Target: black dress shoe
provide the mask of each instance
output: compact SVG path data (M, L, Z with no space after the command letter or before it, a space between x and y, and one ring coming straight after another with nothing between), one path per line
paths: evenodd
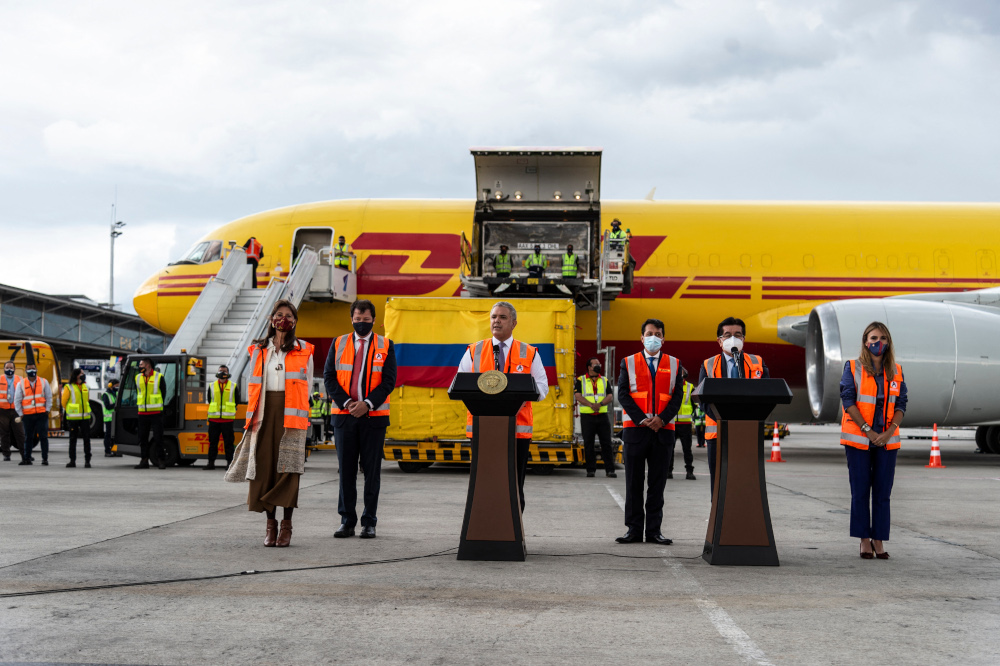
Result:
M18 464L22 466L25 465L31 465L32 463L31 461L27 460L23 460L19 463Z
M6 456L3 456L3 461L10 461L11 459L12 458L8 455L4 455Z
M92 466L90 460L86 460L85 463L84 467L87 468L91 468Z
M587 472L586 476L589 478L595 477L595 472L593 471L587 471Z
M611 478L617 478L617 474L613 471L608 471L610 472L606 472L606 477Z
M639 533L635 533L627 532L626 534L620 537L616 538L616 542L621 544L634 543L642 543L642 538Z
M157 461L157 468L161 470L165 470L166 468L165 462L162 458Z
M210 465L205 465L207 466L202 469L206 470L212 470L216 469L216 466L213 464L208 464Z
M148 461L141 461L140 463L134 466L134 469L149 469L150 467Z
M66 464L66 467L69 468L74 468L77 466L76 465L75 461L72 461L72 460Z
M374 526L363 526L360 534L360 538L365 539L371 539L376 538L376 531Z
M336 538L342 538L353 537L355 534L355 529L353 526L349 526L345 524L342 524L339 529L332 535Z
M686 479L689 480L696 480L696 478L693 472L687 472Z
M661 533L653 534L646 535L646 543L656 543L662 545L668 545L672 544L672 539L664 537Z
M48 466L49 463L48 463L47 459L44 459L41 461L41 465L46 466Z

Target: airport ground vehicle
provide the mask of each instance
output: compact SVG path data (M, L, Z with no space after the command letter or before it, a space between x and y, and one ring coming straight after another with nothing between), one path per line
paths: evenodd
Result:
M140 456L136 381L139 358L148 358L163 375L167 391L164 397L164 444L167 451L166 465L188 466L208 455L208 438L206 397L209 381L204 357L185 354L164 354L158 355L127 356L122 365L123 373L113 422L116 451L126 455ZM236 424L242 424L246 417L246 404L239 404L237 410ZM235 443L240 443L243 429L236 427ZM221 440L218 453L224 456Z
M16 375L25 377L25 365L27 364L29 347L40 378L44 377L49 383L52 390L53 401L49 417L49 433L53 435L61 433L63 429L61 418L61 397L62 381L59 369L59 358L50 345L44 342L23 340L0 340L0 349L4 350L2 361L14 361ZM92 413L91 428L93 433L101 433L101 403L92 395L90 400Z
M386 304L385 334L394 341L398 368L397 385L391 400L391 424L386 434L384 458L397 461L403 471L418 471L437 462L468 463L471 459L471 447L466 435L467 412L462 402L449 399L447 391L468 345L489 336L489 312L497 298L390 298ZM549 380L550 390L545 400L534 405L534 430L528 466L535 472L546 473L559 466L583 462L583 447L574 436L573 369L575 358L575 305L570 299L509 299L517 310L517 325L513 336L537 347Z

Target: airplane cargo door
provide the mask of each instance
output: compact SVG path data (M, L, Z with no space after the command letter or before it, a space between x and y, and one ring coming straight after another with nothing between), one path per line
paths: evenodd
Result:
M318 252L323 248L332 246L334 238L334 231L333 227L301 227L296 230L293 239L293 252L292 257L293 263L303 246L308 246Z

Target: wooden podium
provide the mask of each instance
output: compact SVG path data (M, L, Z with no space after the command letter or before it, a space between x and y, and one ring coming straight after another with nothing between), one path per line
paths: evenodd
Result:
M472 454L468 493L457 560L525 561L526 552L518 488L515 433L516 415L524 402L538 400L538 391L534 380L529 374L507 374L507 387L499 393L491 395L482 391L478 384L480 373L458 373L449 389L450 399L463 401L473 417Z
M767 496L764 465L764 421L777 404L789 404L792 399L791 391L783 379L750 379L706 378L692 393L694 400L708 406L719 427L716 448L715 484L712 493L712 506L702 558L711 564L779 566L773 535Z

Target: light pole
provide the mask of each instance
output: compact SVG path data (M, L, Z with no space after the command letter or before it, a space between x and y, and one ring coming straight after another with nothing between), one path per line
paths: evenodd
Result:
M124 233L119 230L126 225L124 222L115 220L115 206L112 204L112 214L110 228L110 268L109 291L109 307L113 310L115 306L114 299L114 253L115 239Z

